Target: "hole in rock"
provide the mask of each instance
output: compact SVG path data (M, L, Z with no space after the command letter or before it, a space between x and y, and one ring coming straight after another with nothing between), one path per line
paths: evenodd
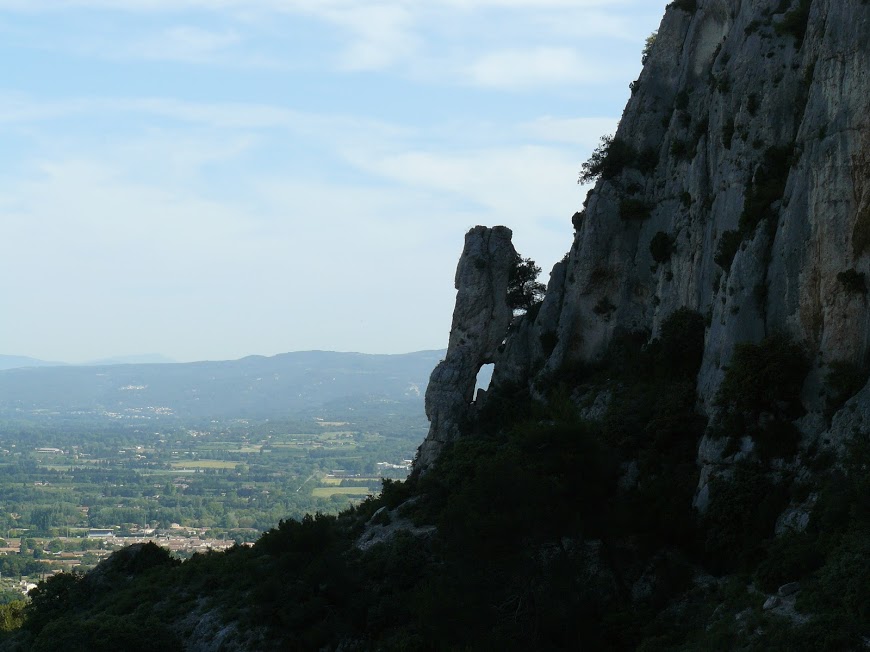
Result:
M478 372L475 389L475 397L478 389L488 390L490 384L494 366L491 362L483 365Z

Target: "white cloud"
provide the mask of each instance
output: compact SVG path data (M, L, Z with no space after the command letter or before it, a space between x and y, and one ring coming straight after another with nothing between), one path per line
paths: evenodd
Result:
M113 169L112 163L78 159L45 164L37 178L4 184L0 214L5 237L16 246L0 259L0 285L7 308L28 318L0 323L0 339L12 348L64 359L74 347L83 359L129 349L131 340L142 350L161 350L178 359L236 356L313 348L378 351L419 350L446 339L453 297L451 272L464 227L458 214L447 225L436 198L399 188L390 193L323 180L260 179L255 188L257 208L253 210L249 196L217 202L180 187L130 181L129 171ZM396 315L397 301L421 321L412 328ZM24 343L38 335L43 347L39 352Z
M370 5L341 7L325 11L312 7L310 12L317 14L347 31L350 35L350 42L339 58L340 66L346 70L373 70L387 67L399 60L411 56L420 43L414 33L412 14L400 5L376 4Z
M105 116L118 119L125 116L142 115L222 130L262 130L279 129L347 144L362 140L372 142L408 137L414 133L415 129L373 119L340 114L332 114L297 111L276 105L238 102L195 102L162 97L142 98L114 98L110 97L78 98L50 101L38 100L23 94L0 94L0 124L36 123L82 116Z
M467 72L473 82L496 88L528 87L601 78L580 54L587 42L610 38L637 40L636 13L648 14L647 0L434 0L424 3L414 0L123 0L0 0L0 10L28 12L48 12L87 9L116 13L195 14L216 16L231 29L213 30L177 25L143 37L135 25L115 43L103 42L107 35L70 34L60 43L45 43L47 47L68 47L78 39L80 51L99 57L123 56L252 67L288 67L290 62L256 53L259 36L274 29L283 19L302 16L315 19L336 33L336 37L323 40L338 46L325 49L333 64L343 71L379 70L399 66L406 71L419 67L452 67L455 52L448 46L454 32L479 34L477 42L466 41L461 57L474 61ZM498 41L499 30L489 31L496 16L500 29L510 23L509 39Z
M590 150L598 145L601 136L614 133L619 122L618 118L557 118L545 116L519 126L519 130L531 138L558 143L576 145L581 148Z
M0 0L0 9L23 11L55 11L73 8L91 8L130 12L152 11L181 12L193 9L220 11L240 9L267 11L332 11L336 9L373 6L410 8L419 7L419 0L182 0L125 0L121 2L114 0ZM431 5L441 5L469 10L492 8L533 9L622 6L633 4L631 0L431 0Z
M517 146L464 151L460 149L447 153L424 151L406 151L380 157L371 156L369 152L351 154L352 160L361 168L411 188L427 189L450 196L456 205L469 207L479 218L500 223L517 223L540 217L557 217L564 213L572 214L579 197L575 179L579 163L572 152L551 147Z
M466 70L466 78L472 83L477 85L507 89L522 89L532 87L596 81L606 78L606 72L584 60L577 52L569 48L540 47L525 49L509 49L485 54L472 63Z
M181 61L195 63L213 61L227 50L240 44L242 40L237 33L230 31L213 31L191 26L172 27L133 43L126 50L126 54L148 59Z

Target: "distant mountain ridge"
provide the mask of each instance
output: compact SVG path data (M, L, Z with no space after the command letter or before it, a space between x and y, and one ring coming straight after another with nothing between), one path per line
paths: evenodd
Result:
M54 362L42 360L26 356L8 355L0 355L0 370L29 367L65 366L67 363L62 362Z
M286 353L270 357L250 356L238 360L164 364L122 364L95 366L32 366L0 370L0 416L88 414L127 418L177 417L183 419L220 418L275 418L297 414L339 401L349 404L379 402L422 402L431 371L444 354L442 350L393 355L380 355L318 351Z
M94 360L81 363L72 363L57 361L48 361L27 356L9 355L0 355L0 370L33 367L81 366L99 366L125 364L163 364L177 362L161 354L152 353L150 354L138 354L112 357Z
M158 353L152 353L148 354L139 354L109 357L86 362L79 366L99 366L123 364L167 364L176 363L177 361Z

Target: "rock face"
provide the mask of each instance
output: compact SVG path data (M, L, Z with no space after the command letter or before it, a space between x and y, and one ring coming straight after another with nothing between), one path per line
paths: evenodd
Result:
M813 364L803 390L803 404L816 417L823 412L820 386L831 362L843 361L863 367L870 357L870 316L866 280L870 262L870 4L865 0L701 0L670 3L610 149L613 158L587 199L567 259L554 268L544 304L535 320L512 327L492 382L526 382L532 388L536 376L602 357L615 333L628 330L656 334L664 318L684 306L708 316L704 356L698 379L699 409L708 413L736 345L782 332L804 346ZM468 404L475 365L491 359L504 331L504 321L482 319L490 311L492 285L472 285L479 305L458 307L447 361L435 373L427 404L434 431L454 437L458 414L443 407L454 393ZM706 479L723 454L710 441L701 444ZM827 427L823 418L806 418L799 424L806 438L818 438ZM463 335L472 323L489 335L473 342ZM655 237L671 242L665 255L650 248ZM427 461L434 452L435 439L425 450ZM834 419L841 431L847 418Z
M431 375L425 398L425 409L430 422L430 430L418 453L415 468L425 469L436 459L444 444L460 435L461 426L474 408L474 391L478 373L483 365L495 362L499 349L504 342L514 313L507 303L509 275L517 255L511 241L512 233L510 229L499 226L492 228L477 226L466 233L464 249L457 267L455 282L457 296L447 352L444 360L439 363Z
M779 3L779 14L768 0L700 0L693 13L670 7L615 137L636 152L636 158L609 179L602 179L592 193L568 259L568 276L558 328L559 344L547 363L550 367L600 356L616 328L656 331L662 319L683 305L709 315L710 325L699 383L702 397L709 404L736 343L757 340L781 330L807 345L817 360L864 359L868 352L870 310L862 293L848 290L837 276L851 269L860 275L870 270L870 196L870 114L867 100L870 89L870 6L860 0L801 0ZM651 240L660 231L673 241L671 259L657 265L650 250ZM733 258L716 253L728 231L733 231Z

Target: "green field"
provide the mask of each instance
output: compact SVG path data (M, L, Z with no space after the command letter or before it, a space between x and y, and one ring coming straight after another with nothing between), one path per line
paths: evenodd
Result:
M320 498L327 498L333 495L366 496L372 492L366 487L317 487L312 490L312 496Z
M184 468L199 469L197 468L210 469L233 469L240 464L240 462L219 460L194 460L196 461L172 462L171 466L176 469Z

